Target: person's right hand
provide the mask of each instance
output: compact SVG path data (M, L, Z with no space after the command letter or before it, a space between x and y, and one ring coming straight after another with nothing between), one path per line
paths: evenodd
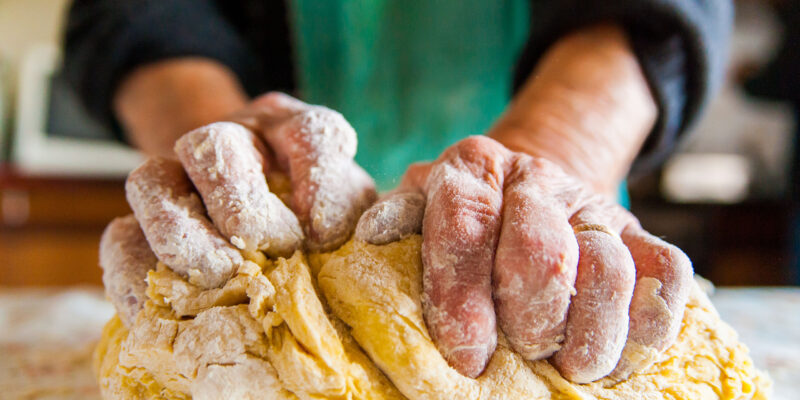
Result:
M309 105L281 93L270 93L257 99L230 119L237 122L218 122L190 131L177 141L174 149L179 161L156 157L150 158L129 175L126 185L127 198L135 216L115 220L108 226L101 242L100 256L106 285L111 290L110 297L122 315L134 316L143 303L144 292L140 283L156 258L197 285L206 288L220 287L229 279L243 261L243 254L260 250L270 256L288 256L301 247L314 251L326 251L338 247L350 236L359 216L376 198L373 180L353 160L356 149L356 136L353 129L340 114L324 107ZM287 173L291 182L291 196L288 207L269 189L266 177L276 171Z
M411 166L397 190L385 196L362 215L355 237L373 244L385 244L411 234L422 232L423 293L422 302L427 328L447 363L464 375L475 378L485 369L497 345L498 329L502 329L512 348L527 360L549 359L565 378L578 383L588 383L610 374L619 380L644 367L676 339L691 284L692 268L689 260L681 250L646 232L633 215L604 196L596 194L583 182L565 173L558 165L546 159L512 151L492 139L476 135L461 141L444 151L437 161Z
M584 384L610 374L617 380L645 367L676 339L691 284L691 263L681 250L644 231L631 214L605 197L617 189L654 126L659 109L624 29L613 24L600 24L573 31L552 44L488 135L468 138L448 148L436 162L410 167L399 189L372 206L362 217L355 236L376 245L422 230L423 306L427 326L442 355L461 373L474 378L482 372L494 351L499 327L516 352L531 361L547 357L566 379Z

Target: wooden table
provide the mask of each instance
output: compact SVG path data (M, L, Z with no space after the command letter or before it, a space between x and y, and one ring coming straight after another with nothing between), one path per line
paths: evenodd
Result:
M104 300L100 288L83 288L62 289L0 289L0 399L100 399L91 368L91 351L104 323L113 313L113 308ZM800 288L747 288L739 289L721 288L711 297L724 319L737 329L743 341L750 346L752 356L757 367L767 370L775 382L774 400L795 400L800 398Z

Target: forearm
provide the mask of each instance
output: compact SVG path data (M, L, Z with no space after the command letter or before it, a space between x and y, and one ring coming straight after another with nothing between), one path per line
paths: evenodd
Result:
M489 135L513 150L546 158L558 164L567 172L580 178L600 193L612 193L629 168L656 120L657 107L638 62L621 29L605 25L585 29L565 37L549 50Z
M212 60L199 58L184 58L159 62L143 66L135 70L121 83L114 96L114 110L132 143L146 154L175 158L172 149L175 141L183 134L193 129L222 119L245 106L248 100L235 75L225 66Z

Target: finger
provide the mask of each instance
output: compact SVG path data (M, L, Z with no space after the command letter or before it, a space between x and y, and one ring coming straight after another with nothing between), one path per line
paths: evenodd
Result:
M184 135L176 142L175 152L198 191L201 195L209 215L219 231L237 247L248 252L260 250L271 256L289 256L302 245L303 234L296 216L276 195L270 192L265 178L263 153L257 149L258 139L248 130L241 125L229 122L220 122L199 128Z
M324 107L308 106L305 110L295 114L285 122L262 131L266 140L275 153L280 166L289 173L293 189L292 206L305 229L309 248L315 251L330 250L342 244L351 234L360 215L377 197L372 179L353 160L356 150L356 135L354 130L340 114ZM295 111L293 103L288 110L279 108L286 104L274 101L277 105L272 112L276 114L287 114Z
M603 225L591 224L581 224L574 226L580 253L577 276L575 285L576 295L572 297L567 320L566 337L561 349L553 356L552 361L554 365L565 378L576 383L588 383L608 375L616 366L624 347L628 330L628 311L634 286L635 274L634 264L630 254L618 236Z
M192 190L191 185L179 162L158 158L150 158L129 174L126 184L126 196L147 240L158 259L178 273L188 278L190 282L205 288L221 287L231 276L243 261L241 254L226 240L222 237L205 215L203 205L199 198Z
M680 249L648 233L636 223L628 226L622 233L621 237L633 257L636 270L636 281L629 312L630 324L626 345L619 363L611 375L617 379L625 379L633 372L642 370L654 362L657 354L667 349L677 337L690 290L693 272L690 260Z
M420 191L401 191L391 193L370 207L360 218L356 228L355 235L357 239L365 241L371 244L381 245L400 240L413 234L421 232L425 206L425 199Z
M283 93L277 92L270 92L255 99L244 109L230 116L230 120L245 126L253 131L259 131L273 129L278 125L295 115L300 113L306 110L312 106Z
M145 293L147 286L145 279L149 270L154 268L157 262L157 258L150 249L142 231L133 215L129 215L124 217L116 218L106 227L101 237L99 254L100 264L103 270L103 281L107 297L112 303L125 326L130 328L135 320L138 313L142 308L146 299Z
M514 349L526 359L535 360L548 357L559 349L565 333L567 312L575 280L578 260L578 246L563 205L552 201L548 191L558 179L550 176L550 166L532 158L523 156L514 161L504 192L503 225L497 250L497 258L493 272L493 281L497 313L500 326Z
M471 137L460 142L446 151L430 172L425 189L427 196L427 208L424 215L422 255L423 259L423 302L425 319L435 343L448 363L462 374L474 378L482 372L495 349L497 337L494 310L491 294L491 272L500 225L504 171L510 153L498 143L485 137Z
M422 193L422 188L431 170L432 163L415 163L408 168L397 188L375 203L360 217L355 234L356 238L372 244L380 245L396 241L416 233L421 233L425 206L425 197Z
M360 216L376 200L377 195L372 178L359 166L354 161L349 160L341 167L337 167L323 173L328 177L313 178L301 183L299 187L304 187L313 194L308 207L297 207L299 215L305 216L305 224L309 237L308 247L313 251L328 251L339 247L350 237ZM293 192L294 204L300 204L302 190ZM329 169L334 167L318 167L311 168ZM293 180L293 188L299 188L294 183L299 181Z

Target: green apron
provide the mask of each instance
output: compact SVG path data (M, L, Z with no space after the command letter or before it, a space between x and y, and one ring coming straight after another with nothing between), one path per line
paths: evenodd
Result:
M530 16L528 0L465 0L457 1L423 0L293 0L290 4L301 98L311 103L321 104L341 112L358 132L359 147L356 159L373 177L381 190L393 188L410 163L435 159L446 147L467 136L485 133L509 102L514 65L527 36Z
M290 5L301 98L311 103L324 105L341 112L358 133L359 146L356 160L375 180L380 190L392 189L411 162L433 160L448 146L467 136L484 133L502 112L510 99L513 70L529 31L530 15L530 0L293 0ZM618 202L627 207L629 203L625 182L619 188Z

